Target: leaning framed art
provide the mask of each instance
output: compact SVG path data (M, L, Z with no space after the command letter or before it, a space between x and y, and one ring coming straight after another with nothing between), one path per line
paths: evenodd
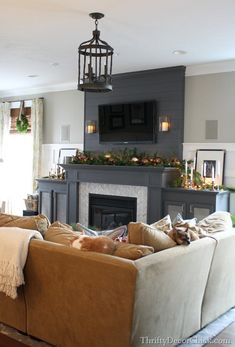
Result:
M225 156L225 150L219 149L198 149L196 152L196 171L198 171L204 178L206 183L210 183L214 182L216 186L217 185L222 185L224 180L224 176Z

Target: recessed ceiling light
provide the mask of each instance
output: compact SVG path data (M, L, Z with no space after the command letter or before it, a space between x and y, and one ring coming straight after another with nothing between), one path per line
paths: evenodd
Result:
M31 75L26 76L30 78L35 78L39 76L40 75L33 74Z
M176 55L180 55L187 54L187 51L181 50L174 50L172 53Z

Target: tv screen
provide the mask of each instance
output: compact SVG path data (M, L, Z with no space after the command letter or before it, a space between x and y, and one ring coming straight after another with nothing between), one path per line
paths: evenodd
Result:
M143 102L139 102L105 105L99 105L99 139L100 143L104 143L108 142L115 143L154 143L156 140L156 133L155 129L156 121L156 101L145 101Z

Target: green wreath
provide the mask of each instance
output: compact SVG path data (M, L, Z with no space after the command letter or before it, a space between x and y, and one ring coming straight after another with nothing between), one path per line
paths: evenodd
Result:
M23 114L21 114L21 116L17 118L16 125L17 131L21 133L26 133L29 127L29 123L27 117Z

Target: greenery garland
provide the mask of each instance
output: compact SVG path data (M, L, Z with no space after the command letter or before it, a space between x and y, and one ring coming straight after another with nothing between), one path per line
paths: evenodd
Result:
M16 123L16 127L18 132L22 133L26 133L29 127L29 123L27 117L23 114L22 114L17 118Z
M85 152L77 151L76 155L72 159L72 163L75 164L103 165L122 166L144 166L167 167L172 167L183 168L183 162L175 157L167 158L160 156L156 153L152 154L142 153L137 153L137 149L129 149L125 148L124 150L101 153Z

